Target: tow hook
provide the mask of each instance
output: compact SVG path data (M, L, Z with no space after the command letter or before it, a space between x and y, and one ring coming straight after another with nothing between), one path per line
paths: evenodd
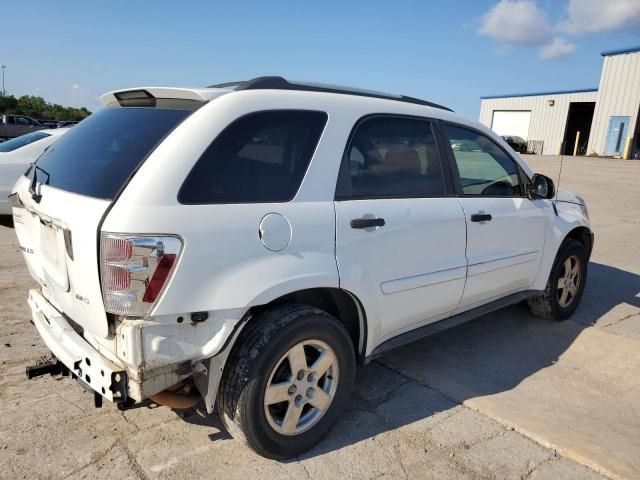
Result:
M48 374L52 376L57 375L67 376L69 372L67 368L53 355L49 358L43 357L37 361L35 365L29 366L26 367L26 375L28 379L31 379Z

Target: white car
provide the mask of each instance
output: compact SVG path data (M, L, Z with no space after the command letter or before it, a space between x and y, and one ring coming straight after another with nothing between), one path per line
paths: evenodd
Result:
M263 77L250 81L203 88L136 88L103 94L103 107L60 139L15 186L12 198L15 228L28 268L41 287L28 292L34 325L55 358L28 368L29 375L67 373L94 393L97 406L106 398L124 408L147 399L176 408L188 407L201 400L208 413L218 412L230 433L264 456L283 459L301 453L319 441L341 414L351 394L356 366L396 347L527 298L534 312L560 321L573 313L583 292L593 239L584 201L566 191L556 202L553 181L535 173L493 132L438 105L408 97L292 82L279 77Z
M0 143L0 215L11 215L11 209L8 198L15 183L20 176L23 175L28 165L36 160L57 138L69 129L62 129L40 130L36 132L28 133L4 142Z

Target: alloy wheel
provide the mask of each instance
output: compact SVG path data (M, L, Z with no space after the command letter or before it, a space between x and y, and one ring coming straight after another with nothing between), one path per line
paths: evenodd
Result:
M319 340L306 340L295 345L284 354L276 364L269 376L264 396L264 410L269 425L277 432L283 435L297 435L311 428L321 419L328 409L335 395L339 378L338 362L334 351L328 344Z
M558 279L557 288L557 296L559 305L563 308L568 308L576 297L579 291L581 279L581 265L580 261L576 255L572 255L567 258L563 264L561 273Z

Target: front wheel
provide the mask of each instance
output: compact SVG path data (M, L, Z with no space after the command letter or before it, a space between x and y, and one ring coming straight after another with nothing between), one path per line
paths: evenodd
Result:
M577 308L585 287L587 271L587 258L584 246L580 243L572 239L566 239L561 246L554 262L547 285L543 294L528 300L531 311L536 315L557 320L564 320L571 316Z
M355 357L350 337L341 323L325 311L301 305L288 305L275 308L261 314L248 325L235 346L224 373L217 402L221 418L230 434L267 458L286 459L304 452L321 440L338 418L348 401L354 381Z

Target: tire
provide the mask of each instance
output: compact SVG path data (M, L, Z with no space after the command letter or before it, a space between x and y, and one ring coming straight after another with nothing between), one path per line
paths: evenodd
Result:
M354 349L349 335L342 324L334 317L319 309L301 305L284 305L265 311L252 320L240 336L226 365L217 399L217 408L223 423L231 435L264 457L281 460L296 456L316 445L328 432L346 406L352 390L356 367ZM331 352L324 357L327 362L335 360L320 378L314 377L312 368L321 357L313 357L318 351L320 355ZM301 347L307 367L302 380L293 369L294 364L302 365L296 355L302 342L307 342ZM281 392L266 400L267 385L286 386L286 391L273 389L269 392ZM302 413L299 420L285 421L290 410ZM280 395L287 395L286 400L265 406L273 399L280 399ZM328 396L330 400L322 411L314 406L326 401ZM300 431L291 431L291 426ZM292 385L297 390L292 393Z
M543 294L528 300L529 308L535 315L560 321L567 319L574 313L580 301L586 282L588 261L584 246L575 240L566 238L561 245L555 260L545 289ZM578 280L574 284L576 293L570 294L562 302L564 290L561 286L566 280L561 280L566 272L566 263L569 259L573 263L574 259L578 265Z

